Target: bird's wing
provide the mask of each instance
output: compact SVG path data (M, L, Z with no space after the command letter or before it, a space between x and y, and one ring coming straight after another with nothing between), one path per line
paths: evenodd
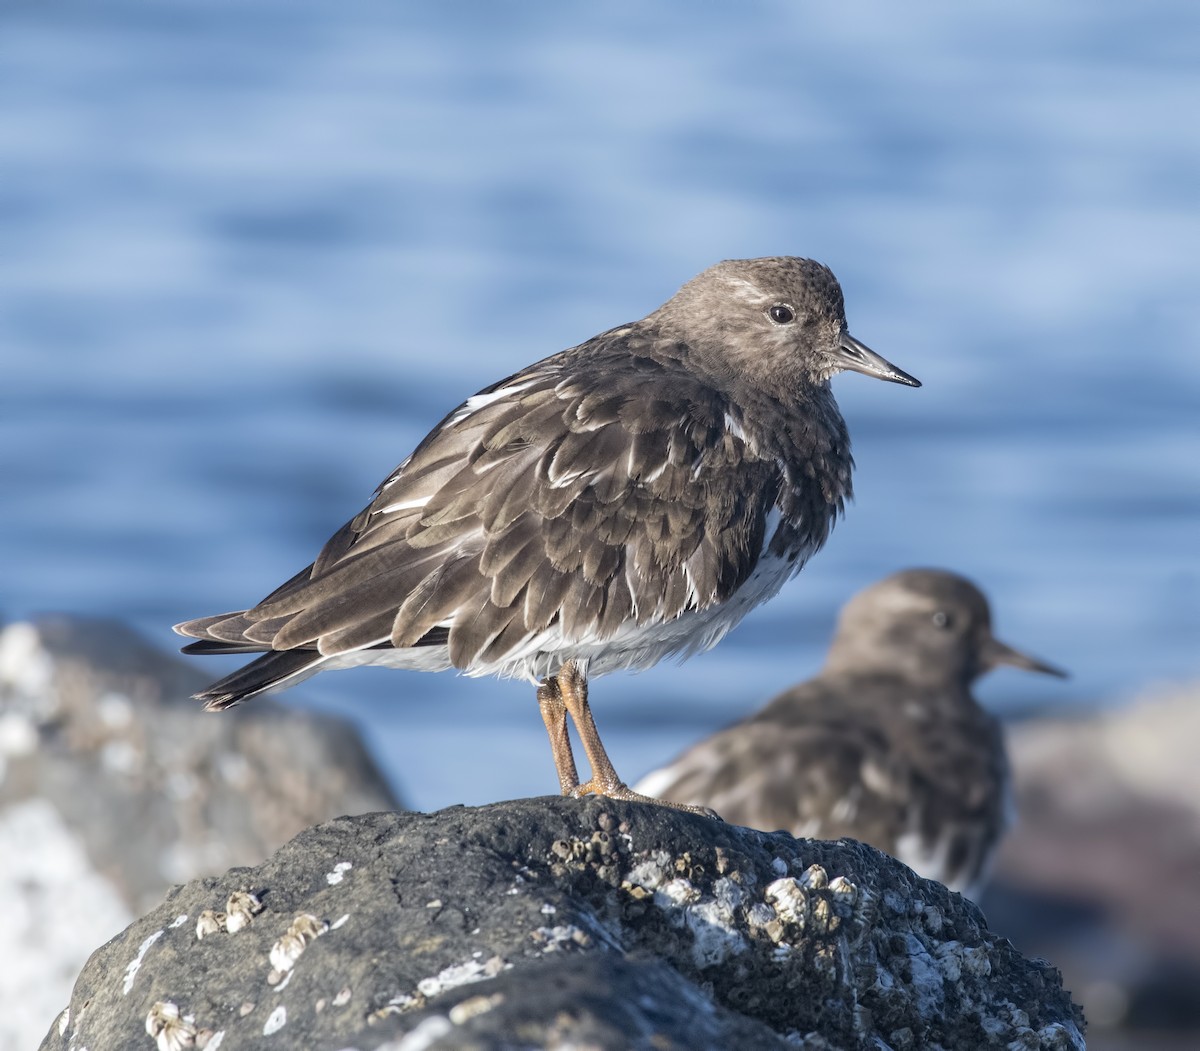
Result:
M648 356L632 355L617 331L545 360L474 396L445 418L380 487L370 505L332 537L313 564L247 612L180 625L180 632L244 647L248 643L278 650L306 647L333 655L380 644L406 648L433 639L447 643L454 666L500 659L520 643L555 623L566 639L602 640L628 623L656 623L723 601L745 581L763 547L767 516L779 492L780 468L773 459L759 459L727 425L723 397L689 374Z

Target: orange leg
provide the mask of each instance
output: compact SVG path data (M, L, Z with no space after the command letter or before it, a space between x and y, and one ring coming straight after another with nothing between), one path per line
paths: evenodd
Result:
M563 702L557 678L549 677L538 686L537 694L540 711L549 736L554 760L560 783L561 795L571 795L580 784L567 728L567 710Z
M601 741L589 704L587 679L581 667L574 661L567 661L553 680L561 704L574 723L590 765L592 775L588 782L576 785L569 794L576 796L592 793L616 799L645 802L719 819L719 815L709 808L657 799L633 791L618 776ZM567 792L560 765L560 781ZM573 761L570 772L575 773ZM565 719L563 731L565 738Z

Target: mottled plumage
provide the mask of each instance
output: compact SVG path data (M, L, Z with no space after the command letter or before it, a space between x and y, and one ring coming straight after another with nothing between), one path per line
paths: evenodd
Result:
M669 765L646 776L636 788L644 793L715 808L727 820L765 830L786 829L798 836L832 839L848 836L867 842L905 862L922 874L966 893L978 888L1008 821L1010 782L1001 726L971 695L971 682L1000 663L1060 676L1062 672L1002 644L992 636L989 607L981 591L962 577L938 570L908 570L889 577L857 594L843 610L825 668L818 676L789 689L753 715L699 743Z
M849 438L827 382L839 370L852 369L897 382L918 385L846 332L841 291L830 270L810 260L783 258L724 262L702 273L653 314L538 362L475 395L445 417L380 487L371 503L333 536L312 564L250 609L182 623L175 630L198 639L185 653L260 652L264 655L197 696L217 710L324 669L369 663L424 670L458 669L469 675L515 675L554 683L567 661L574 661L576 687L585 692L587 674L650 666L667 655L684 656L715 644L751 607L771 596L822 545L851 492Z

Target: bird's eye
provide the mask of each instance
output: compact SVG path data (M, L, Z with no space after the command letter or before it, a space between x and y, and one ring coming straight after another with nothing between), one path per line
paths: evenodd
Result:
M795 320L795 315L792 309L788 306L784 304L776 304L769 309L768 314L771 320L778 324L788 324Z
M944 611L939 610L932 614L932 623L940 629L947 629L951 627L952 623L952 618Z

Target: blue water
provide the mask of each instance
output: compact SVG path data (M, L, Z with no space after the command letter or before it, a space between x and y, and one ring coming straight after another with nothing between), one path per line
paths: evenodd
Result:
M52 609L120 616L170 647L172 621L250 604L302 566L449 406L519 366L653 309L687 278L719 258L791 252L827 261L843 281L853 333L925 382L918 392L847 375L834 381L858 454L857 504L801 577L708 655L596 685L597 715L619 769L631 778L817 667L836 607L857 588L904 565L935 564L973 575L992 595L1000 636L1074 671L1068 684L1001 670L979 692L994 706L1113 704L1154 683L1200 675L1200 252L1200 8L1192 0L944 3L416 3L277 0L65 1L0 8L0 478L0 609L9 618ZM551 791L554 775L529 686L366 670L318 678L291 696L359 719L406 797L420 807Z

